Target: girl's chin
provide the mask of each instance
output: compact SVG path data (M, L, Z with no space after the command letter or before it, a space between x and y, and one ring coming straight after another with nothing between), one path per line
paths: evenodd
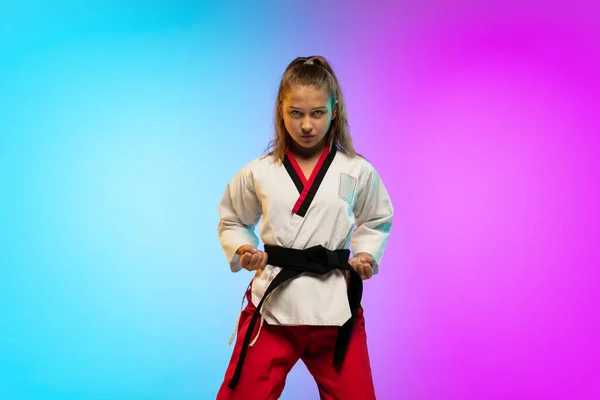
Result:
M322 145L323 137L320 141L319 138L312 136L314 137L299 137L298 140L294 140L294 141L298 146L303 148L306 149L311 149L316 147L320 147Z

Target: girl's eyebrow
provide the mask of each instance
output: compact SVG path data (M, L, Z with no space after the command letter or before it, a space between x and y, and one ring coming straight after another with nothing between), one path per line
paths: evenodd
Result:
M321 106L313 108L313 110L322 109L327 107L325 106ZM292 106L288 106L289 109L296 109L301 110L301 108L296 107Z

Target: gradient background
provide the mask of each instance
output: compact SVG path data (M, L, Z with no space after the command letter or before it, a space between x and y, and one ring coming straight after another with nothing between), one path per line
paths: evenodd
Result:
M106 1L101 3L25 1L0 7L0 399L177 400L214 398L232 350L227 345L250 273L231 274L217 239L217 204L228 180L247 162L261 154L271 136L273 103L280 74L293 57L322 54L331 61L345 92L355 145L379 170L396 206L396 219L380 275L366 283L365 304L374 379L379 399L436 400L579 400L600 398L598 288L600 197L599 9L581 2L472 2L460 0L361 4L345 2L272 2ZM316 386L300 362L290 375L282 399L317 399Z

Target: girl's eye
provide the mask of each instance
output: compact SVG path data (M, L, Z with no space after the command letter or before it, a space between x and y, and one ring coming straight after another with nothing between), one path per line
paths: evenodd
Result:
M292 110L290 114L293 116L299 116L300 114L301 113L297 110Z
M323 115L324 111L322 110L316 110L315 112L315 116L316 115L320 116Z

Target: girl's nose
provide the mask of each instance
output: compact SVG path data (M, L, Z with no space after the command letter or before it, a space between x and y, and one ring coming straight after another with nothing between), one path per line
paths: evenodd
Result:
M301 127L303 131L308 133L312 131L312 125L309 119L307 118L305 119L304 119L302 123L302 127Z

